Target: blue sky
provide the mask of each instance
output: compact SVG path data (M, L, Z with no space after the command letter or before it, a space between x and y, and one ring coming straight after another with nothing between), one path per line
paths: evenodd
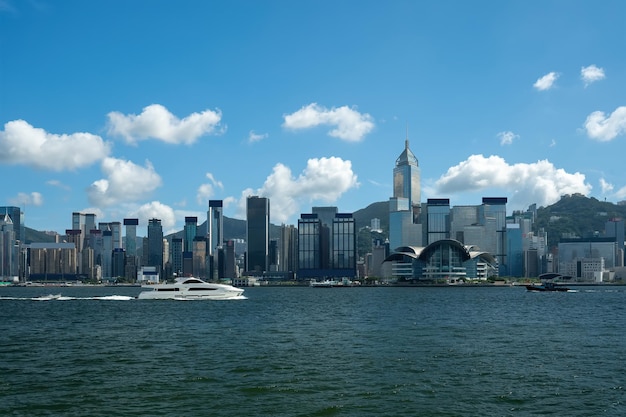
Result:
M313 206L336 205L341 212L352 212L392 196L392 171L407 135L421 167L422 198L450 198L451 205L480 204L483 196L508 197L510 210L553 204L562 194L580 193L613 202L626 200L624 157L626 150L626 2L620 1L208 1L112 0L102 1L0 0L0 176L4 179L0 204L23 206L27 227L65 233L74 211L96 212L98 221L115 221L138 216L143 227L151 217L161 218L166 232L181 229L186 215L205 220L208 199L224 199L226 217L245 218L245 196L258 195L270 197L272 223L293 224Z

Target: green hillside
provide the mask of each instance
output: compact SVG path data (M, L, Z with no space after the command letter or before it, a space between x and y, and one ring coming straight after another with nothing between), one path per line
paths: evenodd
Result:
M542 207L537 210L537 217L535 225L535 230L542 228L548 232L548 243L550 247L556 246L560 238L565 235L579 237L604 236L606 221L616 218L626 219L626 207L623 203L617 204L586 197L580 194L562 196L560 200L554 204L546 207Z

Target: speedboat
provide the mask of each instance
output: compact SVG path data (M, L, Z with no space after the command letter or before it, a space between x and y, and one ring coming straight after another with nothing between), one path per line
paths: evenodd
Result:
M546 292L566 292L571 290L564 286L559 286L552 282L544 282L546 283L530 285L526 285L527 291Z
M142 288L148 288L151 290L143 291L138 295L137 299L157 299L180 300L224 300L240 298L245 290L226 284L210 283L194 277L181 277L171 284L154 284L142 285Z

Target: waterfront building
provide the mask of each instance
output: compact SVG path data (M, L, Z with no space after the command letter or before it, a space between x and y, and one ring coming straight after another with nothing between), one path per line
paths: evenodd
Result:
M19 256L19 247L15 232L13 223L9 215L5 213L6 214L0 214L0 280L12 280L13 278L18 276Z
M508 271L507 275L513 277L523 277L525 269L524 267L525 261L530 263L533 257L525 256L525 252L523 246L522 229L520 223L512 223L507 225L507 242L506 246L507 250L508 267Z
M125 268L126 262L126 254L124 248L114 248L112 252L111 273L111 277L114 279L122 278L126 276L126 272Z
M354 218L351 213L338 213L336 207L329 208L316 208L316 213L302 214L298 222L298 266L297 279L302 280L310 279L343 278L352 279L356 277L356 238ZM333 213L332 219L328 214Z
M558 245L558 273L562 275L571 276L575 281L594 282L602 281L602 274L614 269L617 265L618 252L617 243L613 237L593 237L589 238L569 239L561 239Z
M278 267L280 272L286 272L290 273L293 279L293 275L297 269L298 249L298 229L293 225L285 225L283 224L280 229L280 236L278 253L279 257Z
M426 225L425 229L426 235L424 240L427 245L439 240L450 239L450 199L440 198L437 199L428 199L425 208L424 216L426 220Z
M495 228L496 244L495 251L488 250L494 255L499 265L499 273L503 275L507 275L506 242L506 225L507 221L506 210L506 206L508 199L505 197L483 197L482 201L483 203L481 207L484 212L482 218L495 218Z
M260 275L269 270L269 248L270 208L270 202L268 198L255 196L251 196L247 198L247 245L246 268L247 274Z
M136 218L124 218L123 222L125 229L125 243L124 247L126 251L126 255L129 257L137 257L137 227L140 221Z
M185 217L184 232L184 252L193 252L193 242L197 235L197 217L188 216L190 217Z
M224 245L223 224L223 200L209 200L209 208L207 214L207 228L208 250L208 257L207 261L208 275L211 280L218 280L223 274L223 270L219 268L218 253Z
M145 266L152 266L157 268L157 273L160 275L163 270L164 257L163 232L160 219L153 218L149 220L147 230L147 254Z
M74 243L62 242L64 243L32 243L24 246L27 252L27 256L29 263L27 270L27 280L38 281L64 282L68 280L76 280L77 258L77 251Z
M0 215L8 215L11 220L14 233L15 233L15 239L23 243L25 242L25 232L24 213L19 207L13 206L0 206Z
M204 237L200 236L196 236L192 242L192 261L193 265L192 274L194 276L203 279L207 279L207 241Z
M171 241L171 257L172 272L178 276L182 276L183 266L183 239L181 238L173 237Z
M409 148L408 137L405 141L405 148L396 161L393 171L393 195L390 199L389 214L389 238L391 247L407 245L421 245L421 228L415 226L419 223L421 199L421 184L419 164L417 159Z

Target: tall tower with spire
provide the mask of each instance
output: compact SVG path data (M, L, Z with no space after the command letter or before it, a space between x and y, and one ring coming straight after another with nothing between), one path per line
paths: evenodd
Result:
M408 132L405 141L405 148L396 160L395 166L393 170L393 197L390 198L390 229L389 234L390 247L392 250L401 246L421 246L421 224L418 224L420 211L421 199L421 186L420 182L421 178L418 160L409 147Z
M396 161L393 173L393 197L407 199L415 217L419 216L419 210L421 198L420 170L417 158L409 148L409 141L407 137L405 141L405 148Z

